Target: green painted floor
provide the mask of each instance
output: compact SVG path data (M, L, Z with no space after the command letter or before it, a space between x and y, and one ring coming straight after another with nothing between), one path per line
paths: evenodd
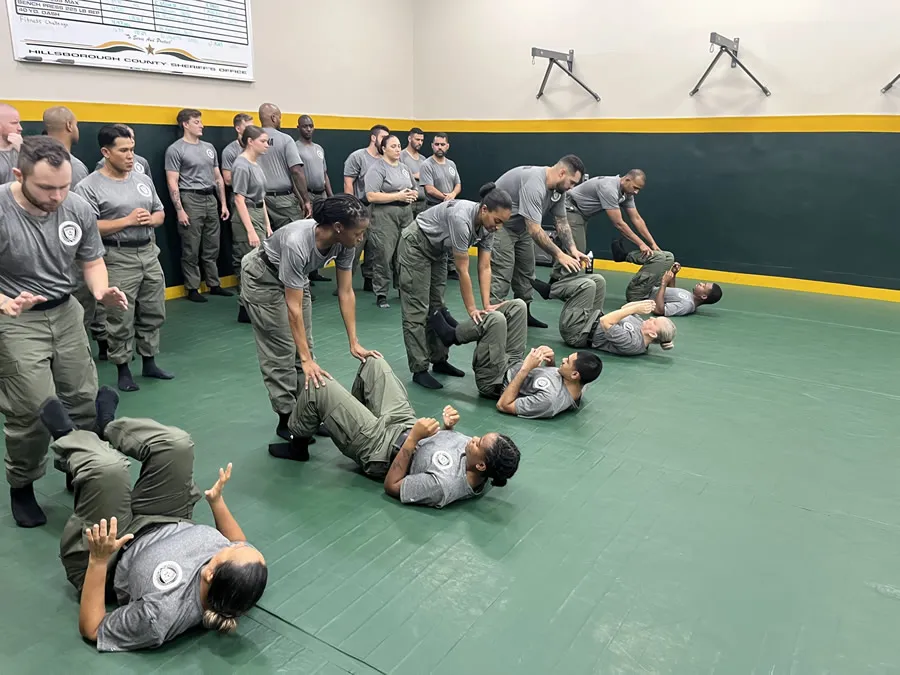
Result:
M177 373L175 382L142 382L142 392L122 395L121 414L150 416L191 431L197 444L196 477L205 486L228 460L236 466L226 494L233 512L270 563L270 585L259 608L243 621L236 637L196 634L152 653L99 655L77 635L77 607L57 559L57 539L72 505L61 475L52 471L39 485L50 523L37 531L17 530L8 514L7 492L0 493L0 673L356 673L440 674L723 673L900 673L900 502L899 498L900 307L882 303L728 286L722 304L679 321L675 351L638 358L605 357L605 370L580 412L544 423L502 417L476 395L472 377L449 381L441 393L410 389L418 413L437 416L448 401L461 412L460 431L476 433L503 428L524 450L520 471L510 485L482 499L439 511L400 506L321 438L308 465L279 462L265 454L275 422L259 375L250 327L234 324L235 301L217 298L202 307L172 300L159 363ZM348 352L331 284L318 284L313 323L319 361L348 386L356 367ZM398 306L378 311L370 294L358 295L362 344L379 349L406 378ZM529 342L564 349L554 329L531 331ZM621 300L627 276L608 272L612 306ZM538 301L533 313L555 324L559 304ZM472 350L456 348L452 361L466 367ZM114 383L112 365L100 365L101 382ZM452 281L449 306L464 314ZM197 519L211 524L209 512L201 502Z

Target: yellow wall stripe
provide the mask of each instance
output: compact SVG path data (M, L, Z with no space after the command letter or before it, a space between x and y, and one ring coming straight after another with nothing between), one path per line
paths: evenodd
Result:
M900 133L900 115L849 115L662 118L528 120L421 120L324 115L314 114L316 125L323 129L348 130L366 130L376 123L382 123L392 128L406 130L416 125L432 131L491 133L662 133L670 134L693 133L818 133L863 132ZM86 122L173 125L179 108L174 107L78 102L11 100L10 104L16 106L24 120L39 121L46 107L61 104L70 107L79 119ZM255 114L254 110L204 110L204 123L210 126L230 127L234 115L240 111ZM283 126L293 128L300 113L285 112Z
M681 277L718 283L810 293L900 303L900 290L895 290L781 277L719 271L685 267L680 272ZM620 272L633 274L640 268L636 265L595 259L594 270ZM188 294L183 286L175 286L166 288L166 300L184 297ZM222 276L221 283L223 287L233 287L237 285L236 276ZM477 248L470 248L470 256L477 256ZM204 283L201 288L202 293L208 290ZM327 267L334 267L332 261Z

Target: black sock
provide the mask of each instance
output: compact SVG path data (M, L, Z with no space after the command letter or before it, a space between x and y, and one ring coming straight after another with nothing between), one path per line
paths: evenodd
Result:
M173 374L162 369L156 364L155 357L143 357L143 362L142 375L146 377L164 380L171 380L175 378Z
M446 346L450 346L457 345L456 330L447 321L443 314L439 311L435 311L428 317L428 325L443 343Z
M117 364L118 374L118 379L117 383L118 389L124 392L132 392L137 391L141 388L135 383L128 363Z
M627 255L624 239L618 238L611 241L611 249L614 262L625 262Z
M455 329L459 325L456 319L452 316L447 307L443 307L438 311L440 311L445 320L451 327Z
M304 462L309 461L310 457L308 447L313 439L296 437L285 443L270 444L268 449L271 456L281 459L285 459Z
M542 328L546 328L549 326L544 322L539 320L532 316L529 304L528 310L527 325L530 327Z
M99 437L105 439L105 432L108 424L114 420L119 400L117 393L111 387L103 386L98 392L95 403L96 413L96 432Z
M428 389L440 389L444 386L438 381L427 371L421 371L413 374L412 379L416 384Z
M98 348L98 360L102 360L104 361L108 360L108 341L104 340L97 340Z
M39 408L39 417L41 421L50 433L54 440L58 440L76 429L75 425L61 401L55 398L48 398Z
M548 300L550 299L551 284L540 279L535 278L530 281L532 286L539 294L543 299Z
M290 417L290 413L278 413L279 421L276 430L276 435L285 440L290 440L292 434L288 426L288 422Z
M250 324L251 320L249 315L245 307L242 304L239 309L237 321L240 323Z
M31 528L44 525L47 521L46 516L40 506L37 502L34 494L33 485L26 485L28 486L17 488L10 488L10 496L11 508L14 519L18 526L25 528Z
M439 361L432 364L432 371L438 373L456 377L465 377L465 372L455 367L446 360L442 361Z

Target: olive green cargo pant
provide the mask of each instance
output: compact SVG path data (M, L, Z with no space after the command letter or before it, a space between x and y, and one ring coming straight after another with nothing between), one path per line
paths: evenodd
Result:
M564 305L559 318L559 328L560 334L566 344L578 348L591 345L591 329L594 322L603 312L606 290L606 279L600 274L585 275L579 272L564 277L551 285L550 298L562 300Z
M232 235L232 259L233 269L239 288L241 281L241 260L254 248L250 245L247 231L239 215L236 211L231 219ZM248 210L253 228L261 242L266 239L265 212L263 208L258 208L248 205ZM238 301L240 305L244 305L239 293Z
M377 204L372 206L372 222L368 231L368 241L366 251L366 260L372 255L372 276L373 290L377 296L387 296L392 282L398 288L397 251L401 233L406 226L413 222L412 211L410 205L391 204Z
M303 437L312 437L321 423L326 426L335 445L344 455L357 463L367 475L382 479L387 473L394 455L399 449L397 442L402 433L411 429L417 418L409 402L406 389L383 358L370 357L360 366L350 393L336 381L329 381L324 387L304 389L298 392L296 405L289 421L289 427L294 434Z
M403 335L410 373L428 371L429 364L447 360L448 349L427 325L427 316L443 306L447 279L446 255L443 250L436 250L414 222L402 232L398 253L401 308Z
M45 400L55 396L62 401L75 424L82 428L92 428L95 422L95 400L97 393L97 373L82 321L83 309L71 296L65 303L51 309L27 311L15 318L0 314L0 412L5 416L6 476L11 487L26 487L44 475L50 436L38 418L38 409Z
M285 195L266 195L265 201L269 216L271 228L274 231L288 224L305 218L301 205L297 199L292 193Z
M274 411L279 414L290 414L294 408L298 391L304 384L305 380L298 352L290 326L284 288L281 283L261 258L258 248L251 251L242 261L242 280L241 297L252 322L260 370ZM312 321L310 294L308 288L303 294L302 311L309 349L313 353Z
M215 194L205 195L196 193L182 192L180 196L183 207L189 218L189 223L187 227L178 226L182 242L182 267L185 289L196 290L200 288L201 280L201 262L206 283L209 288L220 286L217 264L220 248L220 210Z
M73 297L77 300L82 307L84 314L83 323L86 334L97 342L108 341L106 314L105 307L97 302L93 294L87 286L83 284L73 293Z
M494 398L499 397L505 372L513 364L523 359L527 335L527 305L523 299L515 299L504 302L497 310L488 313L477 325L471 318L461 322L456 328L456 339L461 344L477 342L473 358L472 365L478 390L482 395Z
M194 506L202 494L193 479L194 444L187 432L149 419L120 418L108 424L105 433L109 443L100 439L93 431L76 430L53 442L51 448L67 466L73 477L75 492L74 511L65 525L60 542L60 557L70 583L79 591L82 587L90 553L84 531L104 519L117 518L118 536L134 534L147 525L158 522L177 522L192 519ZM132 488L128 457L141 463L140 475Z
M128 306L126 310L112 309L107 310L107 322L109 346L109 360L117 365L130 363L135 349L141 357L155 357L160 351L160 330L166 319L165 292L165 278L159 259L159 248L152 242L137 248L118 247L108 244L105 259L110 285L119 288L128 298Z
M633 302L649 298L652 288L659 285L663 275L670 270L675 261L673 254L667 251L653 251L646 260L642 259L640 251L636 250L628 253L626 261L634 264L641 265L641 269L633 276L626 289L626 302Z
M533 290L531 283L535 273L534 241L526 229L519 233L511 232L504 227L496 231L491 258L492 281L491 286L491 302L495 304L506 300L511 286L515 298L521 299L528 303L532 302Z

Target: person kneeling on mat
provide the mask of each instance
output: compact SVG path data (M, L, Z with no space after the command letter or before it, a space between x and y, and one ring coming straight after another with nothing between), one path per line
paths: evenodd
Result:
M97 423L94 431L78 430L59 399L50 397L40 408L39 417L54 439L51 447L73 474L76 504L60 539L60 556L68 579L80 594L79 631L84 638L95 642L99 652L123 651L157 647L197 625L226 634L237 627L237 618L256 605L267 585L267 568L262 554L250 545L222 498L222 490L231 476L232 464L220 470L217 482L204 494L214 516L216 528L191 522L193 509L201 494L193 480L193 441L185 431L147 419L114 418L119 396L110 388L104 386L96 399ZM140 476L132 488L127 456L141 462ZM110 613L106 611L106 591L113 592L120 607Z
M716 283L698 283L689 291L675 286L676 277L682 266L675 261L673 253L666 251L654 251L644 260L638 250L626 253L624 240L619 239L612 242L613 261L620 262L626 261L641 265L641 269L633 277L626 290L626 301L631 302L652 298L656 303L652 313L661 316L684 316L693 314L700 305L717 303L722 298L722 288Z
M554 351L546 345L532 349L527 357L507 370L504 379L504 388L496 407L500 412L530 419L551 418L567 410L579 408L584 388L599 377L602 371L602 361L597 355L586 351L575 352L564 358L560 367L556 367Z
M565 343L576 348L589 347L621 355L639 355L647 352L650 344L657 343L665 350L673 349L676 328L673 322L665 317L656 317L644 320L635 315L652 313L656 302L649 300L629 303L617 310L608 314L603 314L603 304L605 299L606 283L601 274L587 275L568 275L551 284L539 279L532 280L532 285L544 299L561 299L564 303L559 320L559 331Z
M488 478L497 487L505 485L518 469L520 454L514 442L503 434L492 432L480 437L470 437L452 430L460 416L451 406L443 410L444 430L439 431L437 421L427 418L418 419L409 402L405 387L385 359L369 358L360 367L350 393L337 382L330 382L328 387L302 389L288 424L294 436L290 442L270 446L270 453L275 457L304 461L309 459L308 445L320 424L324 425L337 448L360 467L367 476L384 480L385 491L405 504L425 505L441 508L452 502L482 496L486 491Z

